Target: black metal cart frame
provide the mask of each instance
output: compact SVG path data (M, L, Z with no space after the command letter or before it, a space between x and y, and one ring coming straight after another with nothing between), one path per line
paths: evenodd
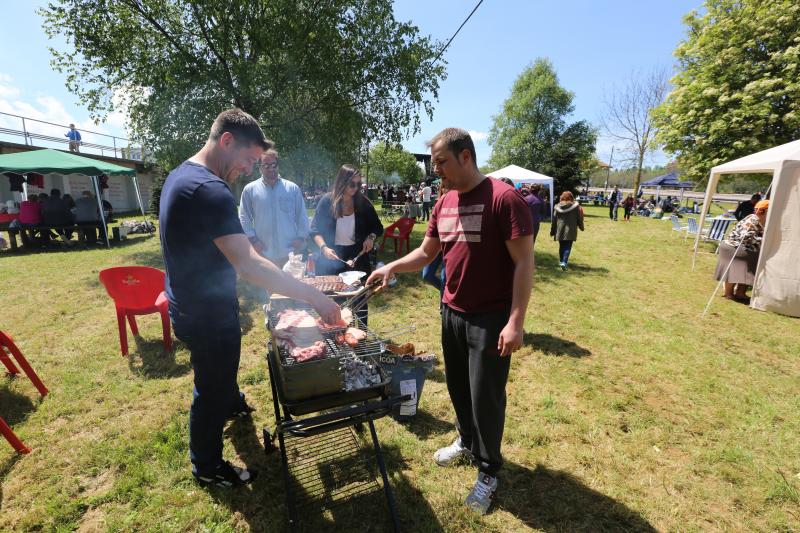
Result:
M290 529L295 530L298 525L297 507L292 488L286 442L286 436L305 438L314 436L344 428L359 426L364 423L368 425L377 463L382 479L384 492L395 531L399 531L399 523L395 501L390 485L386 467L374 424L375 420L390 413L394 405L410 399L409 395L389 397L385 390L372 394L371 398L359 398L350 393L338 393L296 402L288 402L283 399L277 384L273 356L277 354L270 341L267 359L276 423L274 431L270 434L269 429L263 428L265 450L269 453L274 450L274 441L277 437L281 456L281 467L284 480ZM325 410L329 412L301 418L297 416L310 413L318 413Z

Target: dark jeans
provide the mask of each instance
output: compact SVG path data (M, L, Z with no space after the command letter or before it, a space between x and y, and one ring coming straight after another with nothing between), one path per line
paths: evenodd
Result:
M619 204L615 203L610 203L609 206L609 216L611 220L618 220L618 212Z
M574 241L568 240L559 240L559 262L566 265L568 262L572 247Z
M627 206L625 207L624 208L624 219L626 220L630 220L632 208Z
M497 347L500 332L508 323L509 311L482 313L460 313L443 304L442 317L442 342L446 371L446 382L456 415L458 431L464 446L470 449L477 460L481 471L495 476L502 464L501 443L503 434L506 403L506 386L511 360L510 356L500 357Z
M440 291L440 294L443 293L446 277L446 273L443 264L443 258L442 253L439 253L434 260L423 268L422 273L422 279L436 288ZM441 264L442 267L441 274L437 276L436 272Z
M178 312L171 307L170 312L176 337L186 344L190 352L190 358L194 373L193 401L190 409L189 424L189 448L193 471L200 473L210 473L222 462L223 430L227 417L244 404L244 396L239 390L237 379L241 346L241 332L237 310L232 310L224 317L202 320Z
M422 219L426 221L429 220L430 214L430 209L431 203L430 201L426 202L422 201Z

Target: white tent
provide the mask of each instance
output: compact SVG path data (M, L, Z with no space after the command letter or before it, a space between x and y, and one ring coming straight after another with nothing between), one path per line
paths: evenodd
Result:
M773 175L770 187L770 203L755 277L751 307L800 318L800 229L800 140L798 140L735 160L712 168L700 219L700 227L702 227L721 175L740 173L768 173ZM695 238L694 253L696 257L700 235Z
M554 203L554 178L514 165L510 165L487 174L491 177L499 179L504 177L510 179L518 188L522 183L535 184L542 184L548 186L550 193L550 202L551 210Z

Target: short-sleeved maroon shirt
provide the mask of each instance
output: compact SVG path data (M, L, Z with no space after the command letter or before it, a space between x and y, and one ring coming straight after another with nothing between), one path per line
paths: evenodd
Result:
M509 310L512 300L514 263L506 247L505 241L533 234L533 223L530 210L521 195L506 183L487 177L473 189L465 193L449 191L435 207L429 223L426 235L440 240L446 271L446 285L442 300L445 304L458 311L470 313Z

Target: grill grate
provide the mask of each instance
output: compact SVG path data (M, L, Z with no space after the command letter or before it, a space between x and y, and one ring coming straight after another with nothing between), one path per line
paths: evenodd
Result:
M362 449L352 426L311 437L300 437L286 436L286 453L292 485L291 489L298 508L316 507L325 510L362 496L369 495L381 490L374 462L366 450Z

